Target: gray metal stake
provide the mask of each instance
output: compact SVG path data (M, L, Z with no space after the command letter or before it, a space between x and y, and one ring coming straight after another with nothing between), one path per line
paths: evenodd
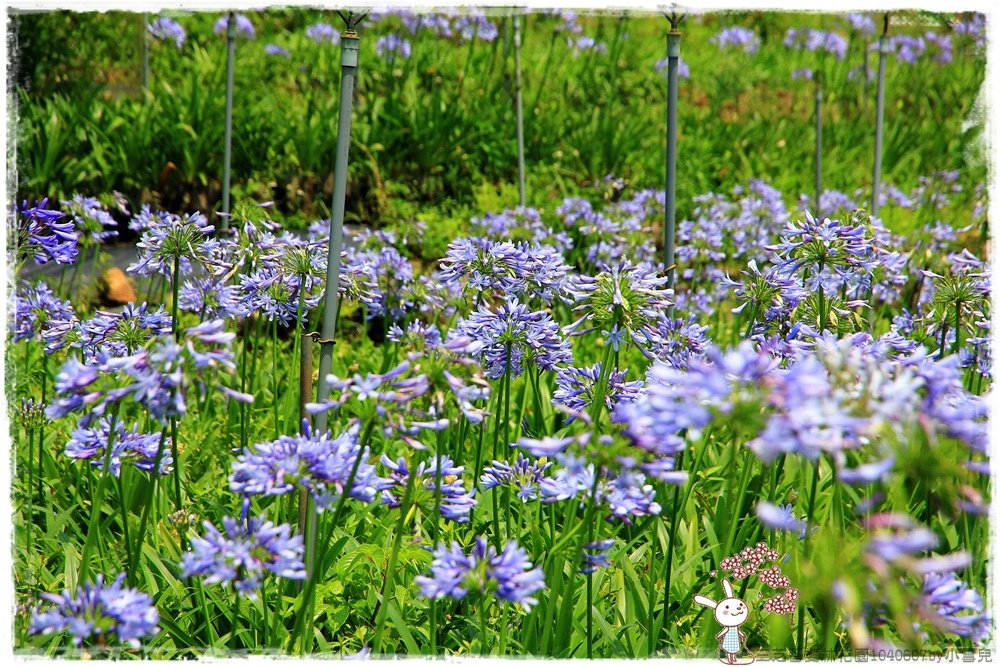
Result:
M224 148L224 165L222 199L222 211L225 215L220 217L218 229L223 232L227 230L229 222L230 203L231 167L232 118L235 46L235 24L234 13L230 11L227 24L227 69Z
M664 263L667 276L667 288L673 288L675 271L674 260L676 204L676 162L678 71L680 52L680 33L677 29L678 19L671 17L671 29L667 36L668 54L667 138L666 163Z
M343 231L353 94L359 51L359 39L353 27L365 16L355 16L352 12L347 19L347 29L342 36L342 73L338 131L335 160L334 184L328 259L328 267L322 326L317 400L323 402L330 396L327 378L331 371L339 296L338 292L343 240ZM315 416L315 430L320 434L327 430L327 411Z
M875 153L873 177L873 190L871 208L872 217L878 217L880 188L884 109L885 87L885 73L886 59L889 52L889 40L887 36L889 15L885 14L883 35L879 38L879 58L877 84L876 115Z
M521 67L521 30L519 14L515 13L513 18L514 32L515 85L516 97L516 111L518 155L519 195L521 208L526 206L526 189L524 145L523 113Z
M822 87L817 74L817 76L815 95L815 205L814 213L817 220L821 219L820 200L822 183Z

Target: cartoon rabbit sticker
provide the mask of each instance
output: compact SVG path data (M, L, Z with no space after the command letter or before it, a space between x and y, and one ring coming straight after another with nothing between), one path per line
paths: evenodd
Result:
M738 628L749 618L749 607L744 601L734 596L733 589L728 580L723 580L722 584L726 597L718 603L702 595L694 595L693 599L698 604L714 609L715 618L723 626L723 630L715 636L719 643L719 648L727 654L727 659L719 659L725 664L750 664L754 662L754 657L751 652L749 660L738 661L737 657L743 646L745 649L746 634Z

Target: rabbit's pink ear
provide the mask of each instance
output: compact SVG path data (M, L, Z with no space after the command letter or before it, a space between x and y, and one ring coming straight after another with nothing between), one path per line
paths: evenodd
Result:
M727 598L734 598L734 593L733 588L728 580L722 580L722 584Z
M694 595L693 598L695 602L699 604L713 609L717 607L718 603L704 596L700 595Z

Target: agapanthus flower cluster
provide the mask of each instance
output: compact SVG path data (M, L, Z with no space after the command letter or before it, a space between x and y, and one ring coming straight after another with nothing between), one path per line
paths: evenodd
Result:
M174 264L178 262L180 271L187 273L192 270L192 260L202 265L212 274L218 274L229 268L212 257L220 244L210 236L215 229L200 212L187 216L165 215L156 220L150 220L140 240L136 245L140 252L138 262L128 267L127 272L145 275L156 273L175 279Z
M664 288L668 278L653 275L646 267L634 265L624 261L594 277L580 275L572 291L579 304L574 310L583 311L585 315L566 329L576 335L581 335L598 329L606 337L605 343L617 350L622 341L630 339L648 359L654 356L650 348L658 343L658 322L663 316L663 311L672 304L673 289ZM589 325L585 330L578 328L585 323Z
M965 39L972 41L977 49L981 49L985 47L986 43L986 18L984 13L973 13L970 19L956 21L952 28L955 34L960 35Z
M328 508L344 494L366 503L372 502L388 482L377 476L375 466L369 463L370 451L368 447L362 448L359 441L360 424L356 422L334 439L329 432L314 434L306 423L304 434L295 436L283 435L274 441L256 444L250 451L243 452L232 465L230 491L246 496L259 495L275 496L290 493L300 488L306 489L316 501L320 511ZM347 486L353 472L353 483Z
M302 537L298 535L292 536L289 525L276 526L262 517L248 519L245 525L236 519L226 516L223 520L224 533L207 521L202 523L206 531L204 537L196 537L191 540L191 551L184 554L181 565L183 577L202 576L206 584L220 583L233 585L238 592L254 598L266 572L291 580L305 580L306 572L302 559L304 550Z
M14 342L37 340L45 335L56 324L62 322L76 322L76 317L71 302L60 300L44 282L39 282L33 287L23 284L19 286L13 303L14 311L9 314L9 324ZM46 352L50 353L61 346L54 341L46 346Z
M659 514L662 508L655 500L656 493L652 485L647 483L644 471L668 483L680 483L673 475L679 475L672 470L673 459L666 459L644 462L624 455L599 470L593 463L599 450L594 448L584 449L590 438L569 438L569 443L560 446L560 439L552 439L552 455L558 465L550 476L540 481L540 491L543 502L552 503L574 499L582 505L592 498L597 507L606 506L609 512L608 521L617 520L631 526L633 518ZM533 441L523 438L517 444L536 456L541 456L549 440ZM608 453L610 436L606 436L596 443ZM568 445L576 443L579 447L565 452Z
M110 470L115 477L120 476L121 466L124 461L131 461L135 467L145 472L151 472L156 465L157 455L160 459L158 474L163 475L170 473L173 460L170 453L171 443L170 439L157 433L140 433L138 423L128 430L122 420L116 420L112 434L112 427L108 419L102 418L95 428L78 428L71 434L70 439L65 448L65 456L74 459L90 460L92 466L104 469L109 440L112 448L109 463Z
M991 615L985 606L981 595L956 576L952 571L944 574L929 573L924 576L922 591L922 606L929 612L926 616L936 625L946 631L968 638L977 643L989 637L992 631L992 622Z
M254 40L256 35L254 26L250 19L246 16L242 14L235 14L233 17L236 36L245 38L249 40ZM218 19L214 25L213 30L215 34L223 34L227 32L229 19L229 15L224 15Z
M411 506L419 506L426 512L432 512L439 508L441 516L451 521L462 523L468 522L471 511L476 504L474 489L466 491L462 477L465 466L455 466L449 456L436 456L429 462L421 462L413 473L416 481L412 482L414 491L410 499ZM411 484L410 479L411 472L405 459L401 457L395 462L383 454L380 462L391 471L388 477L389 482L382 492L382 503L392 507L400 507L406 487Z
M172 333L172 319L162 306L152 313L144 301L138 307L133 303L127 304L120 313L97 311L92 319L81 323L81 343L86 359L93 360L99 350L112 357L124 357L132 354L141 349L150 339Z
M73 263L77 257L79 236L72 221L60 221L66 214L57 210L47 209L48 199L47 197L30 208L27 201L23 201L19 209L18 228L18 256L22 258L33 258L39 265L52 261L58 263Z
M186 33L183 27L175 20L168 17L159 16L148 25L148 31L156 40L165 40L172 39L175 43L176 49L181 49L186 39Z
M747 278L742 281L731 280L727 274L723 284L734 289L739 305L731 311L739 314L751 324L746 331L750 334L757 334L774 331L779 326L786 324L789 320L793 310L809 295L799 280L788 277L787 273L773 267L762 271L758 268L756 260L752 259L748 263L748 269L741 272Z
M220 278L211 276L204 278L194 278L184 281L178 292L178 308L182 311L195 313L203 320L219 319L226 320L247 316L249 312L249 301L243 298L239 288L225 282Z
M230 345L236 334L224 332L222 320L216 319L186 330L182 346L170 336L154 338L140 351L125 357L110 356L99 348L93 363L84 364L74 357L69 358L57 376L55 386L58 398L47 408L46 415L51 419L57 419L79 410L86 410L78 425L84 428L106 414L108 407L130 396L149 411L150 415L164 423L171 418L181 419L187 412L185 393L192 384L206 391L212 370L236 368L231 356ZM231 390L221 383L214 385L227 397L244 402L252 402L254 397Z
M478 39L488 42L493 42L497 37L499 33L497 25L488 18L485 13L477 10L473 10L468 13L457 17L454 22L454 31L461 36L461 42L468 42L474 39Z
M110 214L105 205L97 197L86 197L76 193L70 200L64 200L60 202L68 211L80 236L81 242L85 239L94 243L100 243L118 235L117 230L108 228L117 227L117 222ZM118 193L114 193L115 202L123 213L128 213L125 201Z
M430 576L417 576L416 580L423 596L433 599L448 597L462 600L471 590L486 594L493 593L498 599L521 605L527 611L538 601L530 595L544 588L544 574L541 568L534 568L528 559L526 551L513 540L500 553L482 537L476 537L470 553L466 555L459 542L453 542L450 548L440 544L435 550Z
M634 403L621 405L615 412L615 421L625 424L627 434L636 446L656 454L673 456L683 448L683 440L678 434L685 429L689 437L709 425L716 415L723 415L738 423L746 421L748 426L759 412L766 395L765 386L779 362L769 354L756 350L752 342L746 341L727 354L712 345L706 350L705 359L690 359L687 369L678 369L657 361L649 368L644 394Z
M755 508L755 512L762 525L768 528L783 531L789 531L798 533L802 533L806 530L806 526L805 522L795 518L791 505L778 506L766 501L760 501Z
M760 39L752 30L737 26L724 29L712 37L709 41L714 44L716 44L721 48L732 46L741 47L746 54L755 54L761 43Z
M843 17L847 25L846 26L849 31L855 34L863 36L873 36L876 30L875 23L873 18L865 14L855 12L847 14Z
M524 503L539 497L539 485L545 477L545 471L552 466L554 462L531 461L519 452L517 461L511 465L508 461L494 461L491 466L484 467L480 482L483 489L487 490L503 486L510 486L517 488L517 495Z
M67 631L72 635L74 644L79 646L86 640L95 640L100 644L106 645L116 640L138 648L142 638L158 633L159 615L151 597L135 589L123 587L126 575L122 572L111 585L105 585L103 574L98 574L95 582L84 584L78 588L75 597L66 589L61 596L43 592L42 597L54 606L43 612L40 607L34 611L30 625L29 633L46 635Z
M532 312L515 297L500 305L494 313L485 306L458 323L453 332L475 341L481 345L480 357L483 369L489 379L497 379L509 372L513 378L523 373L526 363L532 363L542 370L553 370L572 361L572 354L568 342L560 336L558 326L548 312Z
M561 368L557 370L556 388L552 398L554 404L565 406L569 413L564 423L573 423L575 414L590 410L595 397L595 387L601 377L601 363L589 367L579 368L573 367ZM604 392L604 403L609 412L613 412L618 405L635 401L642 387L642 381L626 381L627 369L620 371L614 367L607 378L607 386Z
M289 234L275 241L280 256L262 261L259 268L240 277L240 309L246 312L259 311L271 321L277 320L286 325L291 325L300 319L304 324L309 310L319 305L325 294L326 260L327 253L321 242L303 240Z
M264 46L265 54L269 56L281 56L290 59L291 55L288 50L277 44L269 43Z
M411 310L440 310L444 304L434 291L425 289L428 281L415 278L413 266L394 246L387 245L375 250L348 249L341 271L341 287L352 287L352 294L366 306L368 318L382 317L391 322L401 322ZM345 273L351 276L345 286Z
M588 543L584 545L584 552L582 556L582 561L583 567L578 571L582 574L589 574L610 566L610 561L608 555L611 548L615 543L615 539L612 538Z
M571 38L567 38L567 47L571 49L576 54L586 51L592 51L603 55L608 53L608 48L606 44L602 42L598 42L592 37L585 35L581 35L575 39Z
M305 31L306 36L318 44L327 43L337 45L340 41L340 34L329 24L320 22L309 26Z
M379 56L388 60L393 61L398 57L405 59L411 57L411 45L409 41L397 34L382 35L376 42L376 52Z
M799 50L804 49L814 52L819 51L832 54L839 60L843 60L846 56L848 45L847 39L838 33L831 31L821 31L813 29L803 29L789 28L784 41L785 46Z

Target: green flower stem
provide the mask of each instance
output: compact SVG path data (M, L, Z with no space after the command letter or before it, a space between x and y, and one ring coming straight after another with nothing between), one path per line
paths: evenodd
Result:
M744 463L741 478L738 497L732 517L725 548L722 554L730 555L734 546L740 517L742 516L742 509L746 494L746 490L750 477L752 469L755 467L756 459L751 452L747 452L746 456L749 460ZM739 457L734 457L734 463Z
M129 536L129 529L128 512L122 477L124 476L125 470L124 462L119 469L119 474L116 478L119 504L126 555L126 561L128 564L129 572L128 577L136 567L133 560L132 543ZM136 554L137 556L142 554Z
M233 652L237 649L237 633L239 617L239 604L240 594L234 584L233 588L234 596L234 602L232 608L232 619L231 626L230 647ZM237 568L237 576L238 578L240 568Z
M272 398L274 422L274 437L276 441L280 437L279 418L279 384L277 360L277 349L278 345L277 330L278 322L276 317L272 322L272 347L271 351L272 371Z
M30 559L32 551L34 516L33 471L33 443L34 429L28 429L28 477L27 496L28 504L27 527L27 559ZM38 475L41 477L41 470Z
M817 462L813 469L813 477L811 487L809 507L806 522L806 534L804 538L803 550L807 556L809 553L812 521L815 507L819 474L819 462ZM804 659L805 651L804 641L805 637L805 611L804 604L800 603L798 617L798 633L797 637L798 657L800 661Z
M109 469L115 436L115 428L117 413L117 403L111 409L109 416L110 429L104 457L104 463L101 475L97 488L92 497L92 508L90 521L84 546L81 555L78 581L83 582L88 580L92 563L91 553L99 541L103 544L103 534L100 528L100 518L106 486L108 482L108 478L112 476Z
M158 484L160 466L164 450L167 426L161 429L160 441L154 463L150 473L151 477L144 500L142 514L136 539L137 548L136 553L141 556L144 543L144 538L149 514L154 502L154 491ZM130 585L134 585L136 564L130 563L127 575Z
M391 586L395 576L395 570L402 539L410 509L410 501L415 483L415 476L416 462L413 463L400 509L399 519L393 541L393 545L385 578L383 582L382 593L376 620L376 630L372 645L372 653L377 653L381 648L381 641L389 602L388 597Z
M610 363L613 350L610 344L605 343L605 347L603 357L601 364L601 372L598 381L594 387L594 391L593 402L591 406L591 417L594 429L596 430L604 408L605 397L607 393L608 383L611 372L611 367Z
M587 525L586 538L587 542L581 543L580 550L580 562L582 567L583 561L584 545L594 541L594 534L596 519L598 482L600 478L599 471L595 471L594 480L591 490L590 506L587 517ZM586 576L587 580L586 588L587 604L587 656L588 660L593 660L593 572L588 572Z
M178 450L178 430L176 416L172 416L170 420L172 443L172 451L174 468L173 473L174 480L175 504L176 511L181 511L182 505L180 478L181 465ZM180 276L180 255L174 257L172 280L171 324L173 338L177 343ZM182 551L185 547L186 541L185 531L181 530L181 539Z
M209 643L207 644L213 648L216 644L216 639L213 625L210 618L205 596L204 591L204 585L202 579L199 577L197 585L197 592L201 609L204 619L206 630L207 628Z
M48 420L42 419L39 427L38 444L38 495L40 503L44 503L43 482L43 475L44 465L43 461L45 433L45 425ZM42 375L41 398L41 404L46 406L47 394L48 366L48 355L43 353L42 358Z
M668 619L674 543L676 532L672 525L669 535L667 551L664 567L664 591L663 608L660 621L657 625L654 635L657 644L661 633L666 626ZM711 439L712 434L711 427L703 437L695 458L695 462L690 471L693 478L701 468L702 460L708 448L708 443ZM689 480L685 487L684 497L674 514L673 520L675 524L687 505L694 487L694 480ZM652 608L652 598L649 603ZM651 566L651 577L653 571Z
M480 655L484 656L488 655L487 642L486 643L487 633L487 624L485 610L489 600L484 595L479 606L480 626L481 633L480 640Z

